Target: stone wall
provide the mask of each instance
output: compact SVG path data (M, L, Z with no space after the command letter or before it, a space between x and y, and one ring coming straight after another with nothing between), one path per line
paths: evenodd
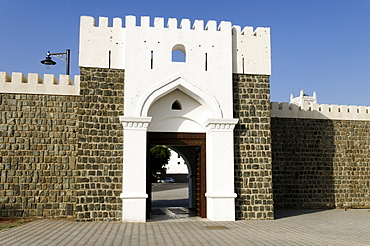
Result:
M75 96L68 96L12 94L0 94L0 170L1 174L0 181L0 217L57 217L72 216L74 212L74 205L76 201L76 182L75 174L77 151L77 120L76 111L79 106L79 98Z
M234 118L239 118L239 123L235 126L234 135L235 163L235 192L237 193L236 204L236 219L274 219L273 204L271 153L270 118L270 99L269 76L233 74L234 100Z
M123 115L124 89L124 69L81 68L81 91L80 96L24 94L0 94L0 217L76 217L77 221L108 220L121 220L122 203L119 197L122 187L123 130L118 116ZM240 119L234 130L235 167L236 219L274 219L274 208L366 208L370 207L370 121L315 119L270 118L270 101L269 76L233 74L234 96L234 117Z
M121 202L120 195L122 183L123 129L118 117L123 114L123 98L124 70L89 68L81 68L81 96L40 95L34 94L0 94L0 217L64 217L68 216L77 217L78 221L100 220L104 219L119 220L121 216Z
M123 110L124 70L116 69L88 68L81 67L81 91L80 106L78 110L78 156L76 173L75 175L77 183L77 196L76 215L78 221L86 221L107 219L114 220L121 220L122 202L119 196L122 190L123 143L123 129L118 116L123 115Z
M344 207L359 208L370 207L370 121L327 120L278 118L271 118L273 166L274 200L275 208L294 208L298 209L329 208L340 208Z

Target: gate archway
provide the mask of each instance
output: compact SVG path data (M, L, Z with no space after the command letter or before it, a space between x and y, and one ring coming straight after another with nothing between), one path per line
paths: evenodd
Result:
M165 133L159 132L147 132L147 151L149 152L150 148L156 145L164 145L174 147L197 147L197 150L194 148L193 151L196 151L196 159L193 168L192 172L194 175L194 182L190 181L189 184L190 194L193 194L192 200L193 198L195 201L195 207L197 215L203 218L207 218L207 213L206 208L207 208L205 195L206 191L206 133L173 133L169 132ZM151 209L152 201L151 202L152 187L150 182L147 182L147 192L148 196L146 205L147 211L146 209L147 218L149 218ZM147 154L147 181L149 181L151 175L149 165L151 165Z
M143 93L137 105L130 105L130 111L125 111L126 116L120 117L124 130L124 146L123 181L121 197L122 201L122 220L129 222L145 222L147 212L150 207L147 197L151 194L147 190L148 181L147 176L147 162L148 142L153 140L149 140L148 135L153 134L164 134L160 141L152 144L187 146L192 136L202 136L204 143L197 143L192 146L201 146L201 159L203 171L199 170L199 177L203 174L199 184L199 215L215 221L235 220L234 166L233 145L233 129L238 120L231 118L225 118L219 103L213 95L202 89L200 85L191 83L180 76L175 77L157 84ZM190 141L200 141L194 139Z

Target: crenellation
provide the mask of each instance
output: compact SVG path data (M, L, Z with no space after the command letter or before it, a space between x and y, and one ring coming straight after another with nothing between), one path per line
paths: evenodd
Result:
M258 27L254 29L250 26L246 26L242 30L240 26L236 25L232 27L233 51L233 73L250 74L262 74L271 75L271 61L270 32L270 28L262 27Z
M92 27L97 27L95 20L95 18L91 16L81 16L80 19L80 26L85 28Z
M109 17L98 17L98 23L95 18L91 16L81 16L80 20L81 24L81 27L86 28L94 27L101 28L123 28L123 29L135 27L146 28L152 27L157 28L167 28L173 30L177 29L188 30L218 31L228 31L232 28L231 26L231 22L227 21L221 21L217 27L217 21L213 20L208 20L205 26L204 24L204 20L194 20L193 24L191 24L191 20L187 19L168 18L166 27L165 25L165 21L163 17L154 17L153 26L150 25L150 16L140 16L140 25L137 25L137 16L127 15L125 18L125 23L124 27L122 18L117 17L113 18L113 24L111 27L109 24ZM240 26L233 26L233 28L239 29L239 33L241 33ZM180 23L180 25L177 24Z
M125 27L127 28L136 27L136 16L128 15L126 16L125 17Z
M101 27L109 27L109 21L108 17L105 17L99 16L98 21L99 19L99 23L98 26Z
M301 106L295 104L271 102L271 117L284 118L296 118L319 119L344 120L359 120L370 121L370 107L363 106L347 105L334 105L322 104L302 103Z
M214 20L209 20L206 25L206 26L205 30L210 31L217 31L217 22Z
M148 16L141 16L141 27L146 28L150 27L150 17Z
M232 28L232 23L228 21L221 21L218 27L218 31L225 32L230 32L230 31Z
M41 78L39 74L33 73L29 73L27 78L24 74L17 72L13 72L11 77L5 72L0 72L0 93L11 93L44 94L69 95L79 95L80 85L80 77L76 74L74 82L72 80L69 75L60 75L59 80L52 74L44 74L44 79Z
M256 36L254 35L255 33L255 32L252 26L245 26L241 31L240 33L241 35L250 36Z
M155 17L154 20L154 27L157 28L164 28L164 18L162 17Z
M169 18L167 24L167 28L171 30L172 29L177 29L177 19L175 18Z
M32 84L43 84L43 81L40 75L36 73L29 73L28 76L28 82Z
M186 30L190 30L191 29L190 25L191 27L191 21L188 19L182 19L180 25L180 29Z
M14 83L26 83L28 82L27 79L23 73L15 72L12 73L11 82Z
M232 35L237 35L235 34L241 33L241 26L237 25L233 25L232 28Z
M195 30L204 30L204 21L202 20L195 20L193 24L193 25L192 29Z
M257 37L263 38L267 36L270 36L270 28L262 27L257 27L254 31L252 36Z
M124 27L122 25L122 18L116 17L114 18L113 19L113 28L120 28Z

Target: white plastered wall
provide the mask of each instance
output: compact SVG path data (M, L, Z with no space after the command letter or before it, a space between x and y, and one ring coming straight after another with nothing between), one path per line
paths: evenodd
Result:
M108 68L125 69L125 37L126 29L122 27L122 18L113 18L113 25L109 27L109 21L107 17L99 17L99 25L97 25L94 18L89 16L81 16L80 23L80 32L79 55L79 66L86 67L97 67Z
M221 22L218 30L216 21L209 21L205 30L203 21L195 21L193 29L189 20L182 20L179 29L177 19L169 19L168 23L168 27L164 27L164 18L155 18L153 27L149 27L149 17L141 17L141 26L136 26L136 18L133 16L126 16L126 56L131 58L126 60L125 87L125 93L136 96L130 97L125 97L125 114L130 115L135 115L134 111L140 96L149 88L158 85L163 81L167 80L180 73L182 78L187 78L187 80L195 83L217 99L224 117L232 117L232 89L231 34L230 36L231 23L227 22ZM172 48L179 44L184 45L186 52L186 62L172 62ZM207 72L206 69L206 53L207 55Z
M152 117L151 123L147 131L156 132L205 132L205 127L204 129L203 124L207 119L208 113L204 106L197 101L178 89L166 95L159 99L149 108L148 115ZM176 110L172 109L172 104L177 101L181 106L181 110Z
M232 32L233 46L233 73L248 74L252 74L271 75L271 58L270 35L270 28L259 27L254 30L252 26L243 27L242 31L240 26L233 26Z

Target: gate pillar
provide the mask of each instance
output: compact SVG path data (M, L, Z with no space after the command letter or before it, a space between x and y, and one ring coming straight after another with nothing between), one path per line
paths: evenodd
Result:
M146 192L146 172L147 138L147 129L152 117L130 117L120 116L120 120L123 125L124 132L123 169L123 179L122 192L120 196L122 200L122 222L146 222L146 199L148 195Z
M206 136L206 177L207 218L214 221L235 221L235 201L236 195L234 192L234 149L233 130L235 125L238 121L238 119L211 119L206 122L207 131Z

